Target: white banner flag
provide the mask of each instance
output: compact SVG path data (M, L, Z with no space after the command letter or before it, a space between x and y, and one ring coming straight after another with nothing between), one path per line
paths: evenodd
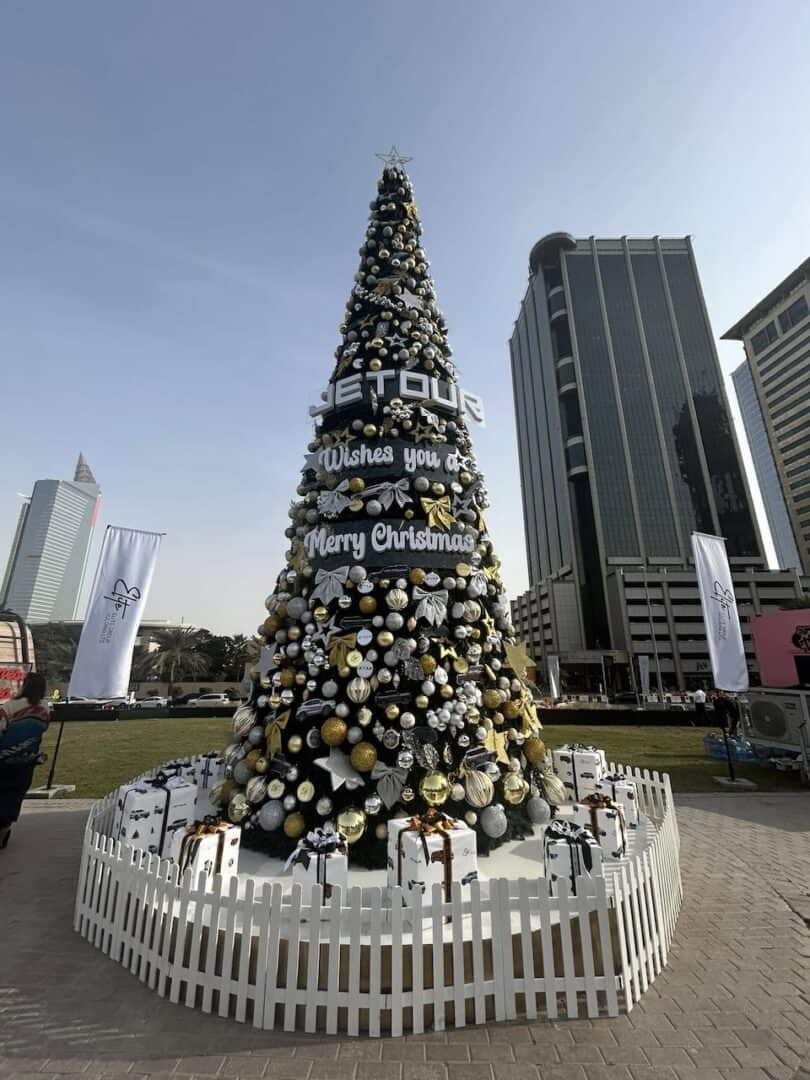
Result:
M560 669L559 656L551 654L547 655L547 665L550 696L555 699L560 698Z
M69 697L102 698L125 697L128 692L133 650L138 629L147 600L162 534L108 526L104 537L98 565L70 681Z
M641 686L641 693L647 697L650 693L650 657L647 655L639 655L638 658L639 673Z
M715 686L726 691L746 691L750 685L739 617L724 538L700 533L692 533L692 543L707 639Z

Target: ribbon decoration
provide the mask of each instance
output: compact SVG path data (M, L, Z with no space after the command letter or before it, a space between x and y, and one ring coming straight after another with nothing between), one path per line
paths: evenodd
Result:
M590 874L593 864L591 844L595 842L593 836L588 830L569 821L564 821L555 817L546 828L544 839L544 853L547 849L550 841L561 841L567 844L569 851L569 882L572 895L576 893L576 876L582 876L577 874L576 870L581 868L586 874Z
M334 489L321 491L317 498L317 509L325 517L337 517L344 509L350 505L351 498L344 494L349 488L349 479L344 479Z
M350 633L338 636L336 635L332 636L329 641L329 660L331 665L338 668L346 666L348 652L355 647L357 640L357 633Z
M322 886L324 899L328 899L332 893L332 885L326 882L328 857L335 854L348 855L348 846L345 838L330 825L312 830L300 841L287 860L284 871L291 869L295 864L299 863L308 871L314 857L316 864L316 882Z
M414 599L419 601L415 614L416 619L424 618L432 627L439 625L446 619L449 596L448 591L443 589L434 592L424 589L419 586L414 586L412 595Z
M347 580L350 566L346 565L333 570L319 569L316 574L315 586L310 595L310 600L320 598L324 604L328 604L333 600L339 599L344 593L343 587Z
M445 495L434 500L423 496L420 500L421 505L427 516L427 526L448 530L455 520L451 512L451 503L449 495Z
M287 725L290 717L290 710L288 709L268 722L265 729L267 754L268 757L272 757L280 753L282 746L282 740L281 733Z
M505 748L507 736L507 732L498 732L493 728L488 731L484 743L487 750L495 753L496 761L508 765L510 760Z
M627 842L626 833L626 821L623 808L610 797L603 794L595 793L581 799L581 804L589 809L591 822L590 829L597 841L602 833L598 822L599 811L611 812L615 814L619 822L623 854L626 849Z
M432 806L421 816L413 816L405 827L401 829L397 838L397 884L402 885L403 836L408 832L417 832L421 840L426 866L433 862L442 862L444 869L444 882L445 900L450 900L452 877L452 849L450 832L457 827L457 821ZM437 834L441 837L442 843L442 850L431 855L426 837Z
M391 766L377 761L373 767L370 778L377 781L377 791L386 807L389 811L398 801L408 776L408 769Z
M403 478L395 482L383 482L366 488L363 493L364 497L376 496L385 510L390 509L394 503L401 508L414 501L408 493L410 482L408 478Z
M228 823L207 818L204 822L190 825L182 842L178 859L178 867L180 877L190 867L194 860L200 839L207 835L218 835L217 853L212 874L214 876L221 871L222 856L224 848L225 833L229 827Z

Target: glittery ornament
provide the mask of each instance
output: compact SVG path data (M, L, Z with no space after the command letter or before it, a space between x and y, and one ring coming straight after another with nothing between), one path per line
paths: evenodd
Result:
M366 817L364 812L356 807L347 807L336 816L336 826L340 833L345 837L348 844L354 844L361 838L365 830Z

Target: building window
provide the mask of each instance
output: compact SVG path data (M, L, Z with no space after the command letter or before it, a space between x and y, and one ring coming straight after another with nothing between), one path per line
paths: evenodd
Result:
M772 320L760 331L751 338L751 345L755 355L759 355L767 346L777 339L777 333L775 324Z
M808 304L806 298L802 296L792 304L783 312L779 316L779 324L782 331L786 332L794 327L808 315Z

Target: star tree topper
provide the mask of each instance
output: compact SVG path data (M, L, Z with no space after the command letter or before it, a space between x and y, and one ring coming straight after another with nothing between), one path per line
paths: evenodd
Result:
M412 157L403 156L399 153L393 144L387 153L379 153L374 155L379 159L383 161L386 168L404 168L405 164L413 160Z

